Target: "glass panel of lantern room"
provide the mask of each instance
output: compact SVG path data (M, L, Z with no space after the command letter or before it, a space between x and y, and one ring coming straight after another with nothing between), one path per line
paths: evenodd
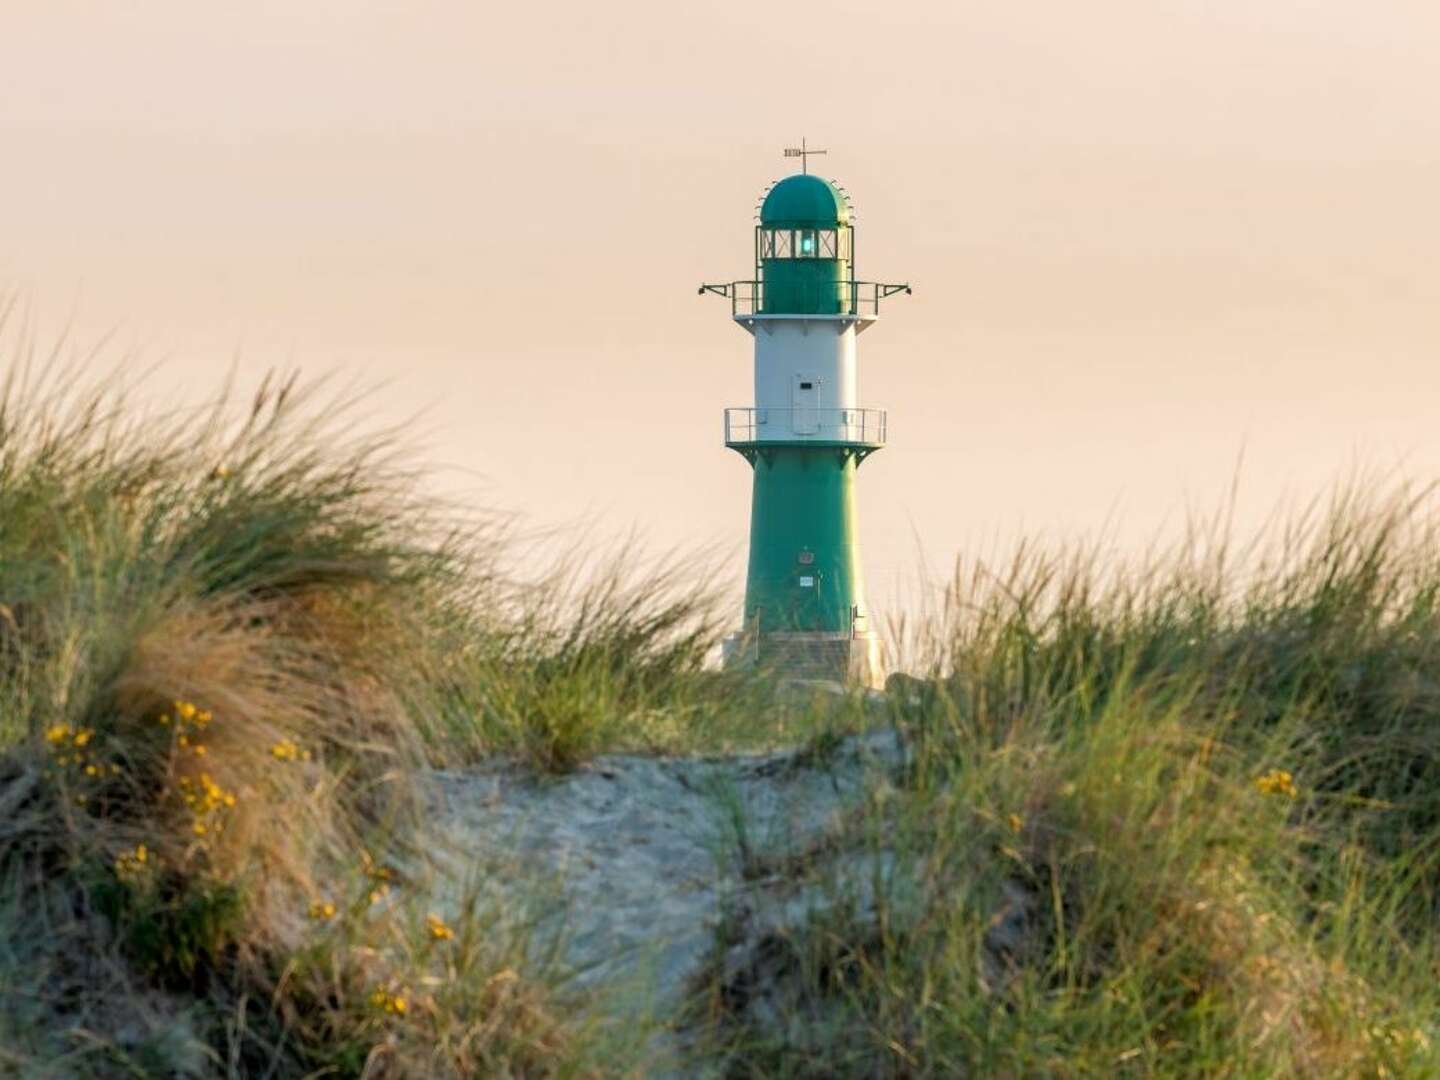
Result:
M832 259L837 257L837 230L827 229L819 231L819 257Z
M837 259L820 257L820 229L774 229L775 243L772 256L762 259L761 271L764 284L763 314L813 314L832 315L849 311L848 290L842 282L848 275L848 268Z

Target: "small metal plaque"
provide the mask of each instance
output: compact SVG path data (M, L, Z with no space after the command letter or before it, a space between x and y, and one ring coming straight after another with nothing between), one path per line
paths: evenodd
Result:
M805 588L813 587L815 580L813 576L801 576L799 579L799 583L800 587Z

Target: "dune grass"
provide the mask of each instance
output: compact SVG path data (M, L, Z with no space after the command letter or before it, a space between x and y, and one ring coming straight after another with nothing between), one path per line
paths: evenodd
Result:
M642 1075L644 1032L612 1030L515 923L472 897L442 921L431 908L423 779L427 770L507 757L519 767L565 772L601 751L709 752L809 740L817 752L875 717L856 698L821 706L756 679L710 669L725 610L672 561L564 560L518 576L527 538L425 499L394 433L351 436L354 401L288 380L267 383L244 408L229 394L208 411L158 414L133 406L119 387L14 363L0 392L0 1071L31 1075L361 1076ZM697 986L696 1069L738 1076L951 1075L1424 1076L1440 1074L1436 887L1440 884L1440 560L1428 493L1338 499L1243 552L1221 533L1136 569L1024 549L1010 566L957 575L939 611L909 630L912 678L895 681L885 707L914 755L906 773L879 783L842 838L784 872L830 883L834 901L770 944L784 979L784 1023L717 978ZM883 870L866 900L835 861L869 853Z
M0 1017L0 1068L79 1075L133 1071L297 1075L316 1068L344 1075L458 1075L595 1071L600 1040L521 940L473 903L456 926L429 919L421 877L427 871L417 778L426 766L506 753L548 768L571 767L605 742L675 740L692 714L716 711L701 662L714 634L702 597L670 599L619 571L571 589L575 618L559 620L558 568L537 584L503 581L493 559L500 528L421 499L389 433L347 438L354 401L291 381L269 381L245 408L227 396L206 411L159 414L132 406L120 384L15 364L0 391Z
M891 853L895 866L863 919L843 889L772 947L786 951L788 1025L718 981L706 987L718 1054L734 1075L1431 1076L1440 1073L1440 959L1436 926L1440 866L1439 555L1429 492L1366 498L1356 488L1239 557L1219 534L1139 569L1117 570L1087 556L1022 553L1004 571L957 576L939 616L920 630L929 676L895 684L890 707L916 752L911 774L872 802L852 853Z

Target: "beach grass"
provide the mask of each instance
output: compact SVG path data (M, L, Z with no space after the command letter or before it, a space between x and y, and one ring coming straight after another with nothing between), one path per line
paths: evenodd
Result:
M888 856L887 871L866 899L817 859L794 874L814 877L831 895L770 946L786 956L762 1009L718 966L707 986L710 1048L734 1075L1234 1076L1421 1077L1439 1073L1440 968L1436 932L1440 842L1440 548L1435 544L1434 492L1352 487L1239 552L1225 530L1199 530L1180 548L1137 567L1116 567L1082 549L1056 555L1023 549L1009 565L958 573L932 616L909 632L922 677L893 683L889 707L915 754L907 776L876 791L850 841L852 858Z
M963 566L931 611L895 631L909 673L884 700L777 694L773 680L713 669L726 611L689 561L614 552L526 561L528 537L501 521L428 499L399 431L354 435L357 400L324 385L273 378L245 400L227 391L209 409L157 412L135 403L120 381L17 359L0 386L0 1069L26 1075L366 1076L645 1075L644 1032L616 1032L527 933L476 895L443 916L429 904L425 772L505 760L518 769L564 774L603 752L719 753L784 744L832 745L838 732L892 723L910 749L909 769L877 783L834 845L786 864L796 881L830 880L831 899L774 941L777 989L764 1010L716 968L695 984L693 1071L736 1076L1426 1076L1439 1074L1440 696L1440 564L1431 491L1355 486L1242 547L1220 526L1138 566L1026 547L1005 567ZM866 857L878 870L862 896L834 860Z

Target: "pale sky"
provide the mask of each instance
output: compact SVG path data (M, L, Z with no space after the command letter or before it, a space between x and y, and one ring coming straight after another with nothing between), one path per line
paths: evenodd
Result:
M721 546L741 588L749 503L749 467L721 445L721 409L750 401L751 340L697 284L750 276L752 212L763 186L790 171L780 151L803 136L829 151L816 170L845 184L858 205L859 276L914 285L860 341L862 403L889 409L890 446L861 469L861 525L873 607L885 612L917 569L917 543L935 571L1030 534L1061 542L1104 532L1129 551L1222 501L1243 448L1239 525L1251 528L1280 501L1304 501L1360 462L1430 481L1440 464L1440 5L1418 0L1112 0L1108 2L580 4L0 0L0 289L19 292L49 326L71 320L81 341L110 329L160 367L159 387L199 399L212 391L237 353L244 380L277 363L387 383L377 411L394 419L424 408L438 485L551 525L585 519L603 532L635 531L656 548Z

